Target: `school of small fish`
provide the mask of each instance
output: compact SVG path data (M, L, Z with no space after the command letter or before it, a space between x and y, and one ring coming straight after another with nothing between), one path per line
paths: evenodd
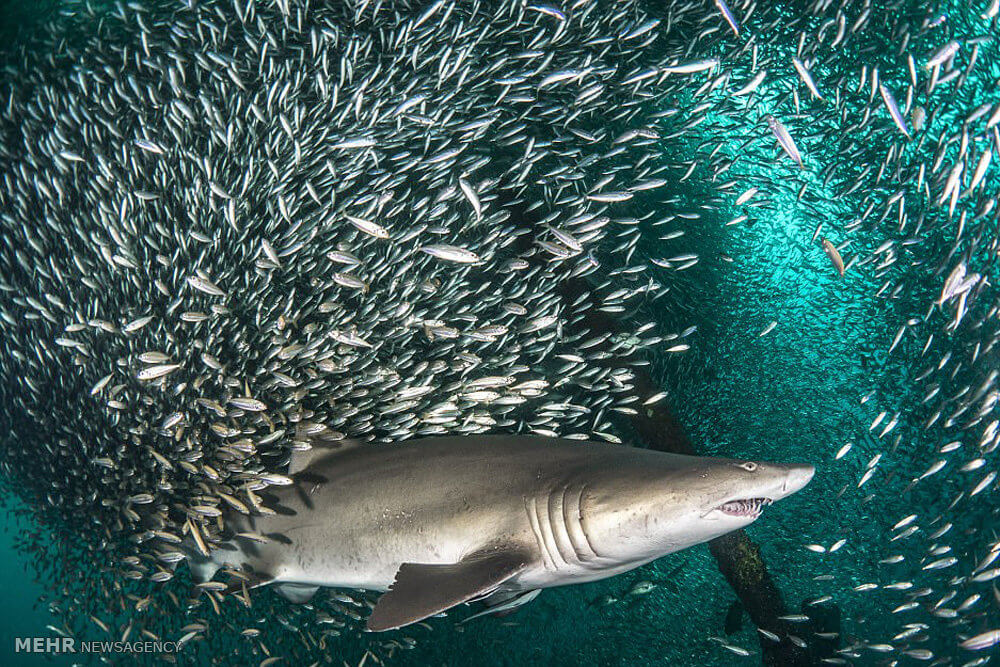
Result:
M216 0L100 3L68 0L6 56L0 80L0 477L26 504L31 526L17 538L51 591L52 632L77 638L161 638L184 642L178 660L208 659L214 664L327 664L346 637L357 661L382 663L418 645L413 636L358 635L375 597L356 591L331 591L297 607L230 580L189 586L178 543L189 538L206 553L226 530L223 512L267 513L266 488L286 485L289 456L317 433L381 443L431 435L502 431L620 442L620 422L671 395L636 391L633 368L685 357L698 346L695 326L665 331L656 313L686 311L675 278L706 258L676 243L704 232L746 227L775 208L792 206L817 229L799 240L816 282L880 305L895 332L879 355L910 358L906 397L869 392L858 398L868 431L831 435L829 466L853 478L839 493L864 495L884 533L865 580L824 592L844 613L843 633L809 633L806 614L784 617L804 630L784 637L760 627L759 642L836 643L822 664L984 664L1000 640L1000 541L996 529L1000 432L1000 293L996 290L1000 229L1000 33L996 0L952 13L914 1L887 12L864 0L814 0L800 8L741 1L620 2ZM821 570L858 547L852 535L810 535L799 550ZM704 632L704 645L721 665L759 653ZM797 326L771 316L740 336L760 346ZM592 312L626 321L625 333L590 329ZM818 201L836 200L844 217L829 218ZM627 596L645 595L656 586L643 579Z

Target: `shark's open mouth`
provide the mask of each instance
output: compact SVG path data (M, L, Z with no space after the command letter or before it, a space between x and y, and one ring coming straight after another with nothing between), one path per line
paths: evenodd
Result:
M751 516L755 518L761 514L763 507L772 504L773 500L769 498L750 498L748 499L741 499L727 502L717 508L725 514L733 516Z

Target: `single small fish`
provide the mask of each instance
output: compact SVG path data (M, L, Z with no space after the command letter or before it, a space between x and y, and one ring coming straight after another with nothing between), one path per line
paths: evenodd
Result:
M390 235L388 231L383 227L372 221L345 214L345 218L356 228L360 231L368 235L378 239L388 239Z
M926 478L935 474L945 467L947 460L942 459L937 461L928 468L917 480L922 480Z
M637 596L646 595L657 587L655 583L647 580L642 580L635 583L627 593L630 596Z
M541 589L533 589L521 593L502 603L487 608L462 620L458 625L463 625L472 620L483 616L496 614L501 615L517 608L533 600L541 593Z
M737 38L740 34L738 22L725 1L726 0L714 0L714 4L719 10Z
M546 5L530 5L525 8L528 10L536 11L542 14L550 16L557 19L562 22L566 22L567 18L566 14L560 10L554 7Z
M466 249L451 245L433 245L420 248L421 251L436 258L457 263L470 264L480 263L483 260L475 253Z
M101 392L105 388L112 378L114 374L108 374L103 377L91 388L90 393L91 395L95 395Z
M740 195L736 200L734 204L736 206L740 206L748 201L755 196L758 192L758 188L755 187L751 187Z
M225 296L225 293L216 285L210 281L199 276L194 275L187 278L187 283L195 289L209 295L216 296Z
M659 402L667 396L667 392L660 392L645 400L643 403L644 406L652 405Z
M180 368L180 364L158 364L142 369L136 374L136 378L141 381L149 381L164 377Z
M377 142L373 139L365 137L355 137L357 138L346 139L337 143L332 146L333 149L348 149L369 148L375 146Z
M700 72L712 69L718 65L718 60L714 59L708 59L689 63L670 66L662 68L662 72L668 74L687 74Z
M658 19L652 19L642 23L620 37L621 41L626 41L637 38L648 33L660 25L661 21Z
M287 486L293 484L293 480L289 477L284 475L273 473L265 473L258 475L258 478L270 485L275 486Z
M840 276L843 277L845 273L845 264L841 255L833 243L824 237L821 242L824 250L827 255Z
M793 139L783 124L776 118L773 115L767 114L764 119L784 151L791 158L798 164L800 168L804 168L802 157Z
M966 191L966 195L974 191L983 180L992 158L992 149L988 148L982 154L979 159L970 183Z
M780 637L776 634L772 632L762 628L757 628L757 632L761 634L762 636L775 643L779 643L781 641Z
M471 204L478 219L482 217L482 205L477 193L470 183L463 178L459 178L459 185L461 190Z
M884 103L892 119L898 128L907 138L911 137L909 129L907 126L905 118L900 110L892 93L881 81L879 84L879 90Z
M956 41L951 41L932 53L929 57L925 67L929 70L945 62L957 53L960 48L960 44Z
M143 316L127 323L123 326L123 331L127 333L133 333L142 329L155 318L152 316Z
M277 253L270 242L266 239L261 239L261 247L264 254L272 263L280 268L281 264Z
M737 655L745 657L751 655L750 651L742 647L725 643L720 645L727 650Z
M958 562L958 559L954 557L948 557L936 560L926 565L921 569L925 570L935 570L950 567Z
M162 147L156 143L151 141L140 138L134 139L134 142L137 146L145 151L158 155L162 155L164 151Z
M984 490L994 481L997 476L996 471L990 471L970 492L970 497L977 495Z
M633 198L634 194L626 191L620 191L618 192L612 191L610 192L595 193L587 195L587 199L593 201L601 203L611 203L627 201Z
M267 408L266 404L252 397L234 397L229 400L229 404L240 409L250 412L260 412L266 410Z
M818 99L822 100L823 98L818 89L812 77L810 72L802 62L797 58L793 58L792 61L794 67L805 84L810 91L812 95Z
M766 76L768 70L762 69L754 76L754 78L743 87L731 93L735 97L740 97L751 94L762 83Z
M969 638L960 643L960 647L967 650L984 650L992 647L1000 643L1000 629L992 629Z

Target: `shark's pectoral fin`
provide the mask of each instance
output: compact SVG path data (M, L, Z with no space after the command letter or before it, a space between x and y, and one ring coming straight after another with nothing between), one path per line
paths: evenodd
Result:
M291 583L277 583L272 586L276 593L293 603L298 604L302 604L308 602L315 594L318 590L319 586Z
M515 551L501 551L488 554L475 554L456 564L436 565L405 563L398 570L395 580L389 591L381 596L367 622L367 628L372 631L382 631L398 628L427 618L492 590L527 567L529 559L525 554Z

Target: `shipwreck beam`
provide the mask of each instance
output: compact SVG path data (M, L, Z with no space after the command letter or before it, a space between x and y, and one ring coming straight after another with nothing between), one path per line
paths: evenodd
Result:
M816 664L808 651L789 641L788 634L796 634L792 624L778 617L788 614L781 593L768 571L759 546L741 529L709 542L709 549L723 575L732 588L755 625L778 635L782 640L776 643L758 634L763 654L763 663L769 667L803 667ZM695 456L698 452L666 405L663 401L645 407L630 419L633 428L650 449ZM628 327L604 313L592 308L580 325L595 333L627 333ZM662 391L644 367L632 367L635 377L635 389L638 396L651 396ZM562 295L565 303L571 303L590 288L585 280L578 278L565 282ZM803 632L801 623L797 632Z

